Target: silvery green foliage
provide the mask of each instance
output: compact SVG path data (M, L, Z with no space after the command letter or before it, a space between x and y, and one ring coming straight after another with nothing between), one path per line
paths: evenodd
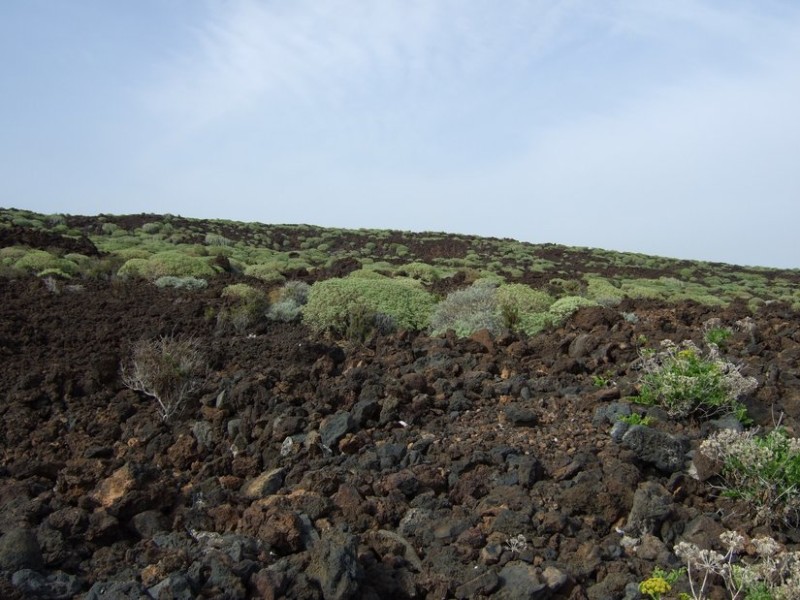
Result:
M430 320L430 327L433 335L438 335L452 329L459 337L466 337L482 329L487 329L493 333L499 333L502 328L502 317L497 297L497 288L490 284L477 282L468 288L452 292L441 302L436 306Z
M285 283L281 291L281 300L291 300L301 306L307 303L310 285L302 281L293 280Z
M272 320L284 322L291 322L300 316L302 307L293 300L291 299L284 299L271 305L267 312L267 317Z
M310 287L307 283L300 281L290 281L283 285L279 293L279 297L278 301L271 305L267 312L267 317L270 319L283 322L289 322L293 321L301 316L303 306L307 303Z
M207 287L207 282L205 279L188 276L187 277L163 276L155 280L154 284L161 289L169 287L178 289L195 290L202 289Z

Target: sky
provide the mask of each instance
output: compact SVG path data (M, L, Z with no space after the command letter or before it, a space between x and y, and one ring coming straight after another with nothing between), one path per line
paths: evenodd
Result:
M167 213L189 217L471 234L747 265L800 269L800 1L786 0L2 0L0 8L0 205L50 213L85 214Z

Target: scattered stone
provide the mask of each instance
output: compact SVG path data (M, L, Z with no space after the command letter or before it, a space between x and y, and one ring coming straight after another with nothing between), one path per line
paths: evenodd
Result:
M69 600L79 593L83 583L77 576L68 574L61 571L56 571L45 576L31 569L22 569L13 574L11 580L12 585L28 597L52 600Z
M285 476L285 469L278 468L262 474L255 478L245 483L241 488L240 492L244 498L252 500L266 497L277 493L283 485Z
M15 571L23 569L39 570L43 568L43 559L41 550L35 534L32 530L24 528L15 528L0 537L0 570L7 571Z
M319 429L322 444L330 449L335 448L339 440L346 434L352 431L354 426L354 421L352 415L346 411L338 411L338 412L325 418L320 424Z
M140 583L133 581L126 581L124 582L97 582L91 587L86 595L84 600L144 600L150 597Z
M592 419L592 423L595 427L599 427L605 424L614 424L618 422L620 417L631 415L631 408L629 404L624 402L613 402L606 405L602 405L595 409Z
M544 598L550 593L546 584L541 581L535 567L529 564L519 561L513 561L506 564L499 573L499 578L502 583L502 589L492 597L503 600L535 600Z
M130 465L126 464L118 469L109 477L100 482L96 489L91 495L92 499L98 503L102 507L107 509L120 499L134 487L135 479Z
M500 582L498 575L492 570L485 570L474 578L457 587L455 591L455 597L460 600L465 600L477 597L490 594L496 590Z
M640 537L647 533L654 533L663 520L671 513L673 503L671 494L662 486L656 482L646 481L639 485L634 495L633 506L628 516L625 531L635 537Z
M131 528L143 539L147 539L152 537L157 533L166 529L166 520L164 516L160 511L154 510L148 510L137 514L133 517L130 523Z
M536 412L518 404L513 404L505 407L504 412L507 420L514 425L520 427L534 427L538 422L538 416Z
M310 561L307 571L309 577L318 583L326 600L343 600L354 597L358 589L358 579L360 575L360 571L356 554L357 544L355 537L331 528L323 534L322 539L310 550Z
M622 443L632 450L640 460L653 464L657 468L666 473L672 473L682 470L686 457L687 448L685 440L680 439L665 432L651 427L640 425L634 425L629 428L622 437Z
M174 600L193 600L196 596L192 591L190 583L186 576L179 573L172 573L169 576L147 590L151 597L156 599L167 598Z
M569 578L567 574L561 570L551 565L546 567L542 572L541 577L548 589L554 592L562 588L567 582Z

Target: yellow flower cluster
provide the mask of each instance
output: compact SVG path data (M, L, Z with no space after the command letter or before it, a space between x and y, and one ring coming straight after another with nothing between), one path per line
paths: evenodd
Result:
M649 595L651 598L656 599L660 598L661 594L667 593L671 590L671 586L666 580L661 577L651 577L640 583L639 590L641 593Z

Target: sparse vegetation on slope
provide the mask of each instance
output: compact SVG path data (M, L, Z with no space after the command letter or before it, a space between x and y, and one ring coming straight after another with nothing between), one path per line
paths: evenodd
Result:
M201 221L166 215L78 217L0 210L0 350L3 354L0 390L0 597L16 600L25 597L390 598L503 598L533 595L559 600L621 598L789 598L797 595L800 419L798 272L755 269L464 236Z

